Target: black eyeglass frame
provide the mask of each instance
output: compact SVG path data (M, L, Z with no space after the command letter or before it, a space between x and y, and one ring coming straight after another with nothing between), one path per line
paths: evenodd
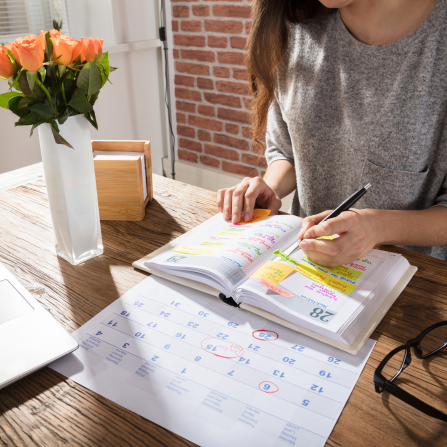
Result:
M422 401L393 383L396 378L411 364L411 348L413 348L417 358L424 359L439 352L447 346L447 341L440 347L424 355L420 345L423 338L433 330L441 326L447 325L447 321L442 321L431 326L420 333L416 338L408 340L406 344L400 346L391 351L382 361L376 369L374 376L375 391L380 394L384 391L386 391L417 409L430 416L441 420L447 422L447 415L439 410ZM389 380L384 377L382 373L383 369L387 363L394 355L403 350L405 350L404 356L401 367L393 377Z

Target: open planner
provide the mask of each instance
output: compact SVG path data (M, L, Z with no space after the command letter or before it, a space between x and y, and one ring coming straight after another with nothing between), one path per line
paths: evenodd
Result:
M297 235L301 227L302 219L296 216L284 215L269 216L269 210L256 210L250 222L234 225L224 220L219 214L151 254L132 264L136 267L217 297L226 304L242 308L354 354L358 352L416 271L402 255L373 249L366 255L349 264L334 268L328 268L314 263L300 250L290 256L297 244Z

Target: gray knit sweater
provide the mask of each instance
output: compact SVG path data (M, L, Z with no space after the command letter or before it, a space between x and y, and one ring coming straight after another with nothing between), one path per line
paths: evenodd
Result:
M369 46L358 41L349 33L338 12L313 18L306 24L292 25L288 54L288 75L279 87L277 101L269 112L266 155L268 163L281 158L293 161L296 169L297 187L291 213L304 217L336 207L355 191L368 183L373 184L368 193L357 203L356 208L420 210L447 204L447 0L438 0L436 7L415 32L394 43L382 46ZM447 246L431 247L406 247L447 261Z

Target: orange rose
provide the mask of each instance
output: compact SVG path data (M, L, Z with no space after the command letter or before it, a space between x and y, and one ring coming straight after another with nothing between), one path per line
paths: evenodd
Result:
M66 65L70 64L80 55L82 48L82 43L79 41L71 39L71 37L67 36L58 35L50 38L53 44L53 52L51 58L56 63L62 65ZM56 61L55 59L59 57Z
M14 67L8 55L8 48L5 46L0 46L0 76L5 77L3 78L8 78L14 74Z
M101 51L104 40L96 38L88 37L90 38L81 38L82 43L81 62L85 61L87 62L94 61L98 55Z
M43 66L45 45L45 35L43 31L40 36L30 35L23 38L21 37L10 43L10 50L17 62L27 70L33 72L37 71L41 67Z
M58 30L54 29L50 31L49 30L50 35L50 39L51 38L62 36L62 30ZM45 31L40 31L43 32Z

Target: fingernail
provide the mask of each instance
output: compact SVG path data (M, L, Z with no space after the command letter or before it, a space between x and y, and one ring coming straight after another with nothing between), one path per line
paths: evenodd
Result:
M234 223L237 223L237 214L234 214L232 219Z
M229 220L230 216L229 212L227 211L225 211L224 214L224 220Z
M308 244L306 242L302 241L300 245L300 248L305 249L309 248L308 247Z
M309 233L305 233L303 239L307 239L311 238L310 234Z
M222 207L220 207L218 209L220 214L221 212L222 214Z

